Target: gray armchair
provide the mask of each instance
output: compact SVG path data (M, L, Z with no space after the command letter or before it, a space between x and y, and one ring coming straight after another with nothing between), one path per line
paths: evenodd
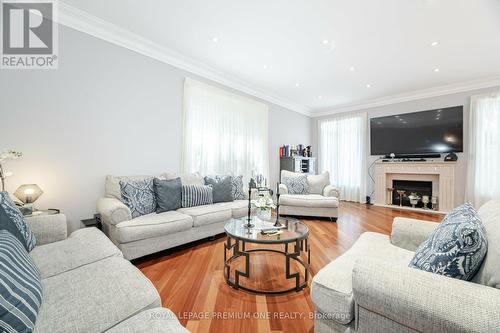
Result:
M479 271L472 281L464 281L407 267L418 246L427 239L438 224L430 222L404 218L395 218L391 237L375 233L364 233L347 252L320 270L313 279L311 294L316 307L315 332L479 332L500 332L500 270L497 265L500 260L500 198L489 202L479 208L479 214L488 234L488 253Z

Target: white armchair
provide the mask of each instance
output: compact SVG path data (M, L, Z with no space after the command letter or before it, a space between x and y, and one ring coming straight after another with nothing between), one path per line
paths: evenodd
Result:
M338 213L340 190L329 183L329 173L325 172L320 175L307 175L307 179L309 186L309 194L292 194L284 183L279 184L280 195L280 213L284 215L322 217L326 217L336 221ZM300 173L295 173L283 170L281 172L282 179L285 177L297 177L304 175Z

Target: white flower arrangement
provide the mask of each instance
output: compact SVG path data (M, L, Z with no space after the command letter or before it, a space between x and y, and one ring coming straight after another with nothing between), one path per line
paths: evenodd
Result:
M8 172L4 170L3 166L6 161L12 159L18 159L22 157L22 153L14 150L7 150L0 154L0 178L2 191L5 191L5 179L13 174L12 172Z
M266 195L260 196L257 200L253 200L253 202L254 206L261 210L269 210L275 208L277 208L276 207L273 202L271 195L267 194Z

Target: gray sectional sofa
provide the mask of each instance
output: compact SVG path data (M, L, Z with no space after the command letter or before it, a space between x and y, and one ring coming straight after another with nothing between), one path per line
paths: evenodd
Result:
M174 314L169 310L161 307L161 300L157 291L150 281L139 270L123 257L121 252L102 232L95 228L79 229L66 238L67 228L65 215L60 214L54 215L30 217L26 219L33 231L37 240L37 245L30 253L41 274L42 280L43 296L34 331L38 333L97 332L123 333L128 332L176 332L183 333L188 332L178 321Z
M230 219L243 217L247 214L248 200L240 200L186 208L181 208L175 211L170 211L158 214L154 213L132 218L131 211L121 200L119 181L125 179L139 179L153 176L137 176L123 177L107 176L105 186L105 197L98 200L97 208L101 216L104 232L122 252L125 258L130 260L194 241L213 236L224 232L224 226ZM181 175L183 184L204 184L202 178L195 174L190 175ZM178 175L172 174L162 174L161 178L172 179Z
M470 282L447 277L407 267L419 245L426 240L438 224L406 218L395 218L391 237L373 232L364 233L349 250L319 271L312 280L311 296L316 308L314 333L352 332L500 332L500 270L498 266L500 259L500 197L484 204L478 211L487 233L488 247L486 256L479 271Z

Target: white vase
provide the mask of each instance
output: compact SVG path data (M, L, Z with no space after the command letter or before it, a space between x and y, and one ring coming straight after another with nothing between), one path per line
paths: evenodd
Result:
M271 209L259 209L258 208L257 213L258 218L264 221L270 221L271 219Z

